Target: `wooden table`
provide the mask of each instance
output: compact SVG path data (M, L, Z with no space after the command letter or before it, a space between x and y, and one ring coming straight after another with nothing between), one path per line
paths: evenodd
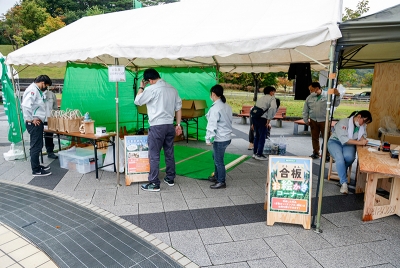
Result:
M358 160L357 174L356 189L356 193L365 192L364 199L363 221L368 221L396 214L400 216L400 166L399 159L392 159L389 152L369 152L367 146L357 146ZM376 194L377 185L379 179L391 180L390 187L390 192L389 199ZM392 149L398 145L391 145Z
M188 144L188 129L189 125L195 124L196 124L196 138L198 141L198 118L202 116L187 117L189 116L182 116L181 119L181 123L185 123L186 125L186 139ZM144 122L147 118L148 120L148 115L145 113L138 113L142 115L142 119L143 129L144 131ZM195 122L193 123L191 124L191 122Z
M60 140L62 136L69 137L73 137L78 138L87 139L89 144L93 145L94 150L95 162L95 166L96 178L98 178L98 169L107 166L113 165L114 167L114 172L116 172L115 159L115 139L116 133L103 135L87 134L83 134L79 132L73 132L69 133L65 132L55 131L44 129L44 132L56 134L58 139L58 142L59 150L61 150L61 145ZM97 150L100 149L109 147L110 146L114 147L113 148L113 163L104 166L98 167L97 158ZM108 143L110 145L99 147L96 143L100 141L103 141Z

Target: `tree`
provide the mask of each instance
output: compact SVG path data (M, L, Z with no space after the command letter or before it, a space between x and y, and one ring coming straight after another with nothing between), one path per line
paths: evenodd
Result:
M41 38L42 37L48 35L48 34L57 30L65 26L65 24L61 19L60 17L53 18L52 16L48 15L47 19L46 20L43 24L43 25L39 27L38 31Z
M17 5L10 9L5 15L5 19L0 25L3 36L10 40L14 50L28 43L32 42L36 40L40 37L40 33L38 31L39 27L43 25L47 18L48 14L45 9L37 5L35 1L25 1L20 4L22 5Z
M288 80L287 74L284 75L286 76L276 78L278 79L278 85L284 88L285 93L288 86L293 86L293 82L292 80Z
M88 8L86 12L86 16L90 16L104 14L104 11L98 6L95 6Z
M366 86L372 86L373 78L373 73L366 73L363 78L362 81L362 83Z
M342 69L339 71L339 75L338 80L341 81L348 87L352 86L352 85L357 83L359 81L359 77L357 74L355 69Z
M60 28L65 25L59 17L53 18L46 11L46 9L38 5L35 0L25 0L20 5L16 5L5 14L5 19L0 22L0 28L2 35L8 39L15 50L42 37L47 34Z
M342 18L342 22L343 21L360 17L361 15L369 11L369 6L368 8L369 1L367 0L361 0L357 5L357 9L355 10L345 7L345 13ZM357 83L360 79L360 77L356 74L356 70L354 69L343 69L339 71L339 75L338 79L344 84L349 87Z
M357 9L355 10L345 7L345 13L342 18L342 21L345 21L351 19L357 18L361 16L363 14L369 11L369 6L368 8L369 0L361 0L357 5Z

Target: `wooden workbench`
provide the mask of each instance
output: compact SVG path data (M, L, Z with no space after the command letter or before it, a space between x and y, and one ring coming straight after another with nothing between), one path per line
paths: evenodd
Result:
M357 146L358 159L356 193L365 192L364 199L363 221L369 221L380 218L396 214L400 216L400 166L399 159L394 159L390 157L390 153L380 151L374 152L368 151L368 146ZM377 185L379 179L390 180L390 194L388 199L382 196L376 194ZM391 148L397 147L397 145L392 145Z

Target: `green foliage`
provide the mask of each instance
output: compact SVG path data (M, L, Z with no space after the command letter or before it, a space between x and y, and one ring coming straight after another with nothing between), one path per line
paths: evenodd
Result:
M226 98L228 103L232 108L233 113L239 113L243 105L254 105L253 97L253 93L245 93L241 91L235 90L225 90L224 95ZM294 100L294 96L287 94L276 94L276 97L281 100L281 106L286 107L287 111L286 116L289 117L296 117L301 118L304 104L304 100ZM349 100L341 100L340 104L337 108L334 113L334 119L340 119L348 117L354 110L368 110L369 106L369 102L357 102Z
M34 41L47 34L64 26L60 18L57 17L53 18L47 13L45 8L37 4L35 0L25 0L19 5L17 5L10 9L5 15L5 19L0 21L0 30L2 33L3 37L7 38L12 45L14 50Z
M179 0L141 0L140 3L141 1L144 7L149 6L153 6L157 5L166 4L170 3L179 2Z
M367 86L372 86L373 78L373 73L366 73L362 80L362 83Z
M338 78L344 85L348 87L358 82L359 78L359 77L357 74L355 69L341 69L339 72L339 76Z
M353 10L349 8L345 7L345 13L342 18L342 21L344 21L360 17L363 14L369 11L369 6L368 8L369 1L367 0L361 0L357 5L356 10Z
M255 78L258 84L258 88L263 88L267 86L278 86L278 76L284 76L284 73L280 72L281 73L266 73L268 74L262 73L258 74L248 73L220 73L219 83L226 83L231 84L240 85L240 90L249 91L254 91L255 83Z
M89 8L88 8L86 12L86 16L92 16L97 15L104 14L104 11L98 6L94 6Z
M41 38L42 37L48 35L48 34L57 30L65 26L65 24L61 19L60 17L56 17L54 18L49 15L43 25L38 28L38 32Z

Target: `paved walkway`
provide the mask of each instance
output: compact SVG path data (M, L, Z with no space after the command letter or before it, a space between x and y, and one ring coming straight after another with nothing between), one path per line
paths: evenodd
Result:
M322 233L316 233L312 230L305 230L299 225L277 223L272 226L266 226L266 213L263 209L267 168L267 161L263 162L251 159L241 164L228 173L226 190L210 190L209 182L178 176L174 188L162 183L160 193L152 193L141 191L138 184L116 187L116 175L102 170L99 174L100 179L96 180L93 172L84 175L74 172L60 169L58 161L49 162L45 156L46 164L51 164L53 175L45 178L31 179L29 162L7 162L0 158L0 187L3 192L10 192L4 188L18 187L26 191L35 191L40 188L49 190L41 193L44 199L62 200L63 206L72 204L79 208L85 207L91 212L81 219L87 220L93 217L88 223L82 222L69 226L70 230L63 230L64 226L46 220L53 228L51 232L65 232L52 236L67 238L73 231L80 235L85 232L94 235L107 235L98 227L108 216L118 221L110 224L115 228L121 228L130 239L143 237L167 245L170 251L160 250L154 253L166 252L168 260L179 260L168 264L188 265L206 267L400 267L400 217L393 216L365 223L361 221L363 196L352 194L345 196L340 194L336 182L325 181L324 186L321 225ZM276 139L283 134L287 141L287 155L306 156L311 154L311 139L308 133L293 136L293 122L283 122L283 128L273 128L271 137ZM234 120L235 136L227 151L231 153L252 155L247 149L247 137L248 125L241 125L239 118ZM52 202L42 201L30 205L42 213L45 208L58 212L62 211ZM7 259L16 249L5 251L1 230L0 232L0 266L3 265L2 258ZM315 197L319 164L319 160L313 160L313 193ZM6 133L0 132L0 153L8 151ZM0 201L0 221L10 226L11 222L4 211L3 201ZM71 267L63 264L38 242L39 248L51 256L52 260L62 267ZM188 145L208 149L203 142L189 141ZM39 228L41 223L37 222L22 229ZM34 243L32 237L20 230L14 229ZM76 219L64 213L59 213L58 221L63 217ZM92 244L100 244L99 243L79 243L82 247ZM112 257L112 250L103 251ZM133 235L135 230L141 230L138 235ZM52 265L47 259L45 265ZM1 130L5 122L0 122ZM22 218L28 222L26 214ZM30 209L26 213L34 214ZM21 263L24 259L15 262ZM130 227L133 231L128 233ZM77 255L78 259L83 255Z

